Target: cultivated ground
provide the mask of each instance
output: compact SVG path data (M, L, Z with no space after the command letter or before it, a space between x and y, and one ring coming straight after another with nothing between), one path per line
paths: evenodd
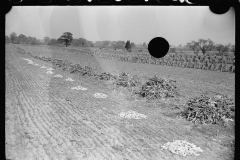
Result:
M51 64L36 60L27 55L19 54L12 46L8 45L6 47L6 121L5 126L6 130L5 134L6 138L6 158L14 160L56 160L82 160L86 159L93 160L160 160L164 159L171 160L179 160L183 159L190 160L220 160L233 159L233 152L232 142L235 138L234 131L234 126L229 126L225 128L215 125L211 125L203 126L195 125L177 117L175 113L182 109L177 105L185 103L188 98L202 93L210 94L214 92L223 93L234 96L235 80L235 74L230 73L199 70L186 68L178 68L166 66L161 66L141 64L135 64L106 60L95 57L82 56L74 53L62 53L56 54L50 50L48 54L54 57L76 61L80 64L87 61L101 70L110 69L115 72L125 71L129 73L145 76L156 73L160 76L174 78L178 81L182 96L178 99L166 100L153 104L149 104L143 100L132 97L123 89L113 89L103 82L100 82L91 78L85 78L57 70L53 70L54 74L61 74L64 78L56 78L50 74L46 74L47 70L39 67L43 65L47 67L52 67ZM173 154L166 150L161 150L161 145L175 140L186 140L201 148L204 151L198 156L192 156L182 157ZM147 115L147 119L125 119L118 116L119 113L128 111L131 110ZM100 99L93 97L93 93L105 93L108 97L104 99ZM83 91L71 90L71 87L75 87L79 85L85 87L89 90ZM31 59L36 63L41 64L38 66L29 64L21 58ZM76 81L73 82L65 81L69 76ZM35 47L36 51L41 49Z

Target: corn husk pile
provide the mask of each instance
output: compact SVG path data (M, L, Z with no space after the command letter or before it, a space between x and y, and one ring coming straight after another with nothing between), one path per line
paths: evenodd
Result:
M75 90L87 90L87 88L80 86L76 86L78 87L73 87L70 89Z
M193 98L188 101L185 107L186 107L185 110L180 113L181 116L189 121L196 123L203 124L221 124L226 125L226 121L235 121L235 104L234 100L224 95L219 95L211 97L204 96L202 95L203 96Z
M196 145L190 143L183 140L177 140L173 142L169 142L165 144L162 147L161 145L162 149L164 149L168 150L172 153L182 156L199 156L198 152L203 152L203 151L200 147L196 147Z
M34 64L34 62L30 61L29 60L28 64Z
M27 63L29 64L33 64L35 63L31 60L29 59L21 58L23 59L29 62Z
M53 74L55 72L49 71L47 71L47 74Z
M93 96L93 97L98 98L106 98L108 96L102 93L95 93Z
M49 68L46 70L50 71L55 70L53 68Z
M140 119L145 118L146 120L146 115L138 113L134 111L131 110L127 112L122 112L119 114L118 114L121 118L134 119Z
M66 81L74 82L72 81L75 81L71 78L67 78Z
M48 67L43 66L39 67L42 68L44 69Z
M148 81L143 85L141 89L138 93L141 97L144 97L148 99L149 100L159 99L163 98L174 97L177 95L178 95L178 91L179 91L176 85L176 81L172 80L168 80L164 78L158 78L156 75L152 78L148 79Z
M62 78L63 76L59 74L58 74L52 77Z

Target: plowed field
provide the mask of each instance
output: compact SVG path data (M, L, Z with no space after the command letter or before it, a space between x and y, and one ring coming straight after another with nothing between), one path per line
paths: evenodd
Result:
M116 90L111 90L103 84L90 79L80 78L58 70L53 70L54 74L47 74L47 70L39 67L44 66L51 67L51 64L36 60L27 55L23 55L19 53L11 46L7 45L6 50L5 68L6 72L6 119L5 123L6 149L6 158L13 160L121 160L186 160L218 160L231 159L232 155L232 150L228 147L222 144L221 138L225 140L229 137L229 133L222 132L218 137L201 132L196 129L194 125L181 119L170 117L165 115L163 109L169 107L167 104L162 104L162 108L149 107L144 101L139 100L129 101L123 92ZM183 157L173 154L167 150L161 150L161 145L173 140L186 140L202 148L203 152L198 156L191 156ZM118 116L119 113L131 110L147 115L147 119L125 119ZM108 97L104 99L100 99L93 97L93 93L105 93ZM71 87L75 87L80 85L89 89L84 91L78 90L72 90ZM28 58L41 66L30 65L23 58ZM56 74L62 74L62 78L52 77ZM65 81L69 77L74 78L73 82Z

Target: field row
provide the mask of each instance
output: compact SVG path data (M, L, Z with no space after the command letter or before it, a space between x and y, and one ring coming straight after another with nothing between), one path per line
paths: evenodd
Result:
M140 132L136 134L135 130L123 128L120 130L125 130L125 133L120 132L119 127L115 125L122 119L110 111L114 109L102 110L102 105L99 101L91 99L91 96L67 90L66 85L62 84L61 80L49 78L49 75L40 72L40 68L36 70L35 66L24 64L12 56L10 59L15 63L8 64L7 77L7 89L8 101L13 104L8 106L7 118L8 116L10 121L7 121L7 128L10 128L7 133L7 157L13 159L17 159L34 160L32 159L53 160L80 159L114 160L131 159L163 159L162 152L154 146L149 146L149 143L156 143L156 140L143 141L138 140ZM17 111L14 114L16 118L12 117L10 113L15 110ZM142 149L144 146L146 149Z
M191 68L198 69L215 71L228 72L235 73L235 57L231 56L202 56L178 54L170 54L170 53L163 58L157 59L152 57L147 53L131 53L116 51L104 51L97 49L80 49L62 48L58 47L48 46L48 53L50 48L50 50L56 49L63 52L67 51L68 52L73 52L77 54L85 54L93 56L95 56L108 59L112 59L125 62L138 63L142 63L160 65L172 66L174 67ZM21 48L17 47L19 51Z

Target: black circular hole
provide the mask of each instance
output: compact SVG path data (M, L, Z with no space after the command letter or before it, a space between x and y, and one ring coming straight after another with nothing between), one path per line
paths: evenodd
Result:
M230 6L229 1L223 0L219 0L213 4L209 6L209 8L211 11L212 12L216 14L224 14L228 12L230 8Z
M8 14L12 8L12 6L7 5L3 8L5 9L5 14Z
M153 38L149 43L148 46L148 50L151 55L152 56L156 58L161 58L163 57L168 53L169 49L169 45L168 41L161 37L157 37Z

